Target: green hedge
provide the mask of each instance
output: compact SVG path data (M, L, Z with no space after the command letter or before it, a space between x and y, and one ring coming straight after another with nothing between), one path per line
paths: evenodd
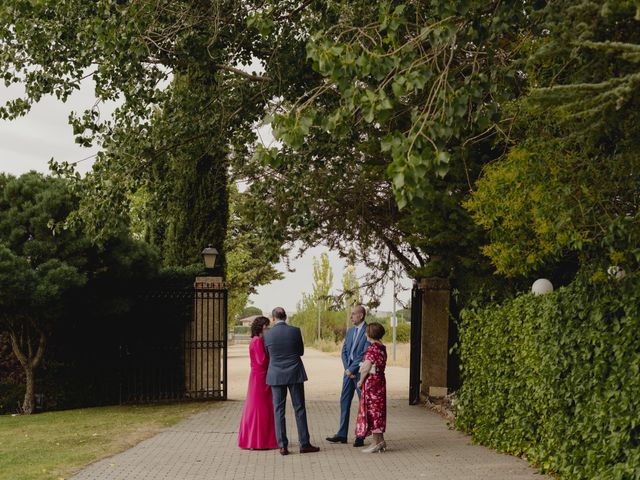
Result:
M568 479L640 479L640 278L636 275L619 282L612 281L591 286L587 281L578 281L549 295L538 297L524 295L499 305L463 312L460 324L460 349L463 379L456 427L471 434L476 442L513 454L526 454L530 462L547 472L555 472Z
M399 320L397 325L396 334L396 341L399 343L406 343L410 342L411 330L411 324ZM390 324L390 319L386 319L385 321L381 322L385 329L385 334L382 340L384 344L391 344L393 336L392 330L392 326Z
M233 333L237 335L250 335L251 333L251 328L250 326L236 325L233 329Z

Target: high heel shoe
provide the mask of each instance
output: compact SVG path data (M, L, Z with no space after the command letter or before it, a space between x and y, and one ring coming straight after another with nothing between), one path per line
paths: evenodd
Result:
M382 453L386 451L386 443L383 439L383 441L377 444L371 446L361 451L363 453Z

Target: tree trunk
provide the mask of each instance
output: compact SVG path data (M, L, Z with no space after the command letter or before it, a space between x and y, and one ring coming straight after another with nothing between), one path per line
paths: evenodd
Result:
M35 385L35 378L33 368L30 366L25 366L25 375L26 387L25 396L22 407L22 414L32 414L34 410L35 404L35 393L34 389Z
M35 371L41 362L43 357L46 343L46 338L44 332L36 328L31 330L29 327L23 329L22 334L19 339L15 332L10 332L10 339L11 337L13 351L23 368L25 373L25 385L26 389L22 409L22 414L32 414L35 406ZM38 333L38 340L37 351L33 352L32 338L30 334L34 330Z

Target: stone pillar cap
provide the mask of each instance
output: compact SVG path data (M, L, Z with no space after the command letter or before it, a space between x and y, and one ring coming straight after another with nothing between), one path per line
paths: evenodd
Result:
M195 278L194 286L197 290L198 288L202 289L220 289L224 288L224 282L222 277L199 276Z

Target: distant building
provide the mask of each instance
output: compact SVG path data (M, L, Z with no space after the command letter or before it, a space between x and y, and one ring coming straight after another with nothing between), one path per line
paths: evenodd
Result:
M248 327L250 327L254 320L261 315L254 315L239 320L238 323L243 326Z

